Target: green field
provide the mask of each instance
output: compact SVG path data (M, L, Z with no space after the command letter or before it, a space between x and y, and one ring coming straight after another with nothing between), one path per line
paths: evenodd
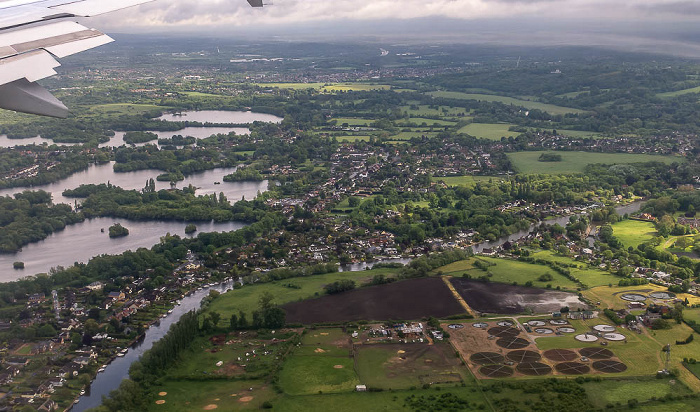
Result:
M224 326L232 314L242 310L249 315L258 308L258 297L265 292L270 292L274 297L274 303L279 305L295 301L312 298L317 294L322 295L324 286L335 281L345 279L353 280L359 285L366 282L376 275L381 274L389 276L395 274L397 269L377 269L368 271L335 273L288 279L273 282L241 287L223 294L212 302L209 309L221 313L221 326Z
M568 279L546 266L533 264L507 259L501 259L486 257L479 257L457 262L437 269L444 274L458 277L466 274L475 279L486 275L491 282L495 282L511 284L515 282L519 285L523 285L529 281L533 282L533 286L543 288L550 284L553 289L559 287L563 289L572 290L577 289L578 285L574 282ZM481 260L493 265L489 267L487 272L473 266L475 259ZM549 281L541 281L537 279L544 274L550 274L553 279Z
M587 113L583 110L570 108L548 104L532 101L518 99L509 97L485 94L474 94L457 92L441 91L426 93L434 97L444 98L470 100L474 100L490 102L500 102L505 104L518 106L533 110L534 109L544 111L554 115L578 114Z
M700 93L700 86L692 88L690 88L676 91L670 92L661 93L657 94L657 97L662 98L670 98L677 97L683 95L695 93Z
M461 119L468 118L469 110L463 109L465 108L446 106L439 106L431 108L429 105L416 105L417 109L412 109L411 106L401 106L401 111L408 113L410 117L438 116L447 117L451 117L453 118L462 115Z
M455 121L439 120L426 118L416 117L412 117L407 120L399 120L396 122L399 126L406 123L410 123L418 125L425 125L422 127L428 127L437 125L438 126L451 126L455 125Z
M612 225L614 236L623 243L626 248L631 246L631 247L635 248L639 245L653 239L657 234L654 223L650 222L633 220L624 220Z
M604 286L602 285L616 284L620 279L611 274L602 270L595 268L591 268L582 264L577 268L570 268L571 274L578 279L584 284L589 287ZM578 264L574 260L568 257L559 255L549 251L542 251L532 255L534 258L561 263L570 264Z
M280 373L280 384L286 394L293 395L306 395L322 393L347 392L353 391L356 385L360 383L354 369L353 359L349 355L351 349L348 340L348 335L337 329L322 329L309 331L303 338L301 347L296 350L283 366Z
M636 154L612 153L572 152L561 151L551 152L530 151L524 152L511 153L507 155L519 173L530 174L538 173L545 174L557 174L582 173L587 165L596 163L609 164L625 164L649 162L662 162L668 164L675 162L683 162L682 158L671 156ZM562 156L562 161L558 162L539 162L538 159L542 153L555 153Z
M216 410L260 410L263 402L273 399L277 395L265 381L243 381L221 380L191 381L166 380L154 390L156 394L166 393L162 396L157 396L149 410L156 412L190 412L194 410L202 411L207 407L213 409L211 405L216 405ZM154 404L159 401L166 401L161 404Z
M364 141L368 141L370 140L370 136L366 135L341 135L337 136L332 136L336 138L338 142L351 142Z
M387 90L391 90L391 86L387 85L370 84L362 83L344 83L340 84L334 84L321 87L321 92L328 93L340 92L359 91Z
M254 85L264 88L275 88L296 90L313 89L319 90L327 84L325 83L257 83Z
M434 389L416 389L405 391L391 391L356 393L321 394L313 396L285 396L273 401L273 410L288 412L356 412L360 411L383 412L417 412L406 403L406 399L413 396L420 397L433 397L449 392L469 402L469 411L490 410L481 392L472 385L465 387L445 387L439 392Z
M413 138L419 138L423 136L430 138L434 137L439 133L437 132L415 131L403 131L395 135L390 136L390 139L395 140L409 140Z
M334 118L337 126L343 126L346 122L350 127L355 126L367 127L376 120L371 119L353 118Z
M515 125L510 124L496 124L476 123L472 123L461 128L458 132L467 134L479 138L500 141L502 137L516 137L521 133L517 132L509 131L509 128Z
M626 406L629 400L634 399L640 402L646 402L653 398L661 398L667 395L672 394L689 393L688 389L682 385L676 383L672 384L669 379L662 379L649 378L645 379L635 380L628 379L621 381L610 379L603 382L591 382L583 384L592 403L599 408L605 408L607 404L613 404L619 402Z
M420 344L410 344L400 345L392 344L370 345L363 345L359 347L356 361L356 367L361 382L373 388L392 389L408 389L412 387L420 387L427 383L458 383L462 381L460 362L453 354L453 350L448 343L438 343L434 345Z
M685 320L690 320L695 321L695 322L700 324L700 308L688 308L684 309L683 314ZM698 358L700 358L700 354L698 354Z
M502 177L490 176L450 176L448 177L432 177L432 181L435 182L442 181L449 186L460 186L473 187L479 182L487 182L491 180L495 182L506 180Z

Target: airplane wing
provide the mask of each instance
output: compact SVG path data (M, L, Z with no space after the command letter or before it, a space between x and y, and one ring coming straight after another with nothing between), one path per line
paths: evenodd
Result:
M69 18L94 16L152 1L146 0L8 0L0 2L0 108L41 115L57 117L66 117L69 112L65 106L35 81L57 74L54 69L60 65L56 59L64 57L112 42L112 38L98 31L69 20Z

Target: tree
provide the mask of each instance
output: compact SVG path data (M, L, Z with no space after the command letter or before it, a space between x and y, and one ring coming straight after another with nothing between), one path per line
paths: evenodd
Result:
M273 305L274 296L273 296L270 292L267 291L263 292L259 298L258 302L260 310L264 311L270 309Z
M286 321L286 314L284 310L278 307L272 307L264 311L263 315L263 319L264 327L270 329L277 329L281 328L285 325Z
M213 327L217 327L218 324L221 318L221 314L217 312L213 311L214 312L211 312L209 316L211 320Z
M230 320L230 324L229 329L233 331L233 330L237 330L239 326L238 317L235 313L233 315L232 313Z
M245 314L243 311L239 311L238 322L238 328L241 329L245 329L249 327L248 322Z
M255 329L259 329L263 327L264 325L264 321L263 314L259 311L254 311L252 317L252 328Z
M91 335L91 336L96 334L99 329L99 324L93 319L88 319L84 324L84 329L87 334Z
M655 319L652 323L652 329L655 330L664 330L671 329L671 325L667 320L663 319Z

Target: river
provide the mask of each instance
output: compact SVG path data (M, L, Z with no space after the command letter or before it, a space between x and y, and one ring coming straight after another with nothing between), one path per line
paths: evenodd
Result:
M515 242L529 235L538 225L543 223L549 225L558 224L565 227L571 216L561 216L551 219L544 220L530 226L527 230L523 230L501 238L494 241L486 241L472 245L472 250L476 253L480 253L485 249L490 249L498 247L507 242ZM381 259L370 262L361 262L341 266L339 271L358 271L370 269L380 263L395 263L408 264L413 259L405 258L397 259ZM623 206L615 207L617 213L621 215L634 213L640 210L645 202L638 201Z
M202 299L208 295L210 289L206 288L183 299L180 305L176 307L172 314L161 320L160 325L149 328L143 341L129 351L125 357L118 358L109 365L103 373L98 374L88 393L80 398L80 402L71 411L80 412L100 405L102 396L117 388L123 379L128 378L128 371L131 364L136 360L158 340L166 334L171 325L175 323L185 313L194 309L198 309ZM402 259L388 259L371 262L346 265L340 268L341 271L361 271L372 267L378 263L400 263L405 264L409 263L410 259L400 258ZM497 247L509 240L514 241L526 236L531 232L530 230L519 232L508 237L500 239L494 242L485 242L472 246L476 252L487 248ZM615 208L621 214L637 212L644 203L636 202L628 205ZM565 225L569 221L569 216L544 221L544 223ZM216 286L215 289L224 292L233 288L233 282L231 281ZM531 228L535 227L534 223Z
M211 289L223 293L233 288L234 282L228 281L213 287L206 287L182 299L179 305L175 307L172 313L161 319L159 324L155 324L146 331L144 338L128 350L127 354L123 357L118 357L108 365L104 372L98 374L96 378L92 383L85 395L81 396L78 404L74 405L71 411L80 412L99 406L103 396L107 396L109 392L117 388L123 379L127 378L130 365L142 355L167 333L171 326L179 320L181 316L190 311L199 309L202 299L208 295Z

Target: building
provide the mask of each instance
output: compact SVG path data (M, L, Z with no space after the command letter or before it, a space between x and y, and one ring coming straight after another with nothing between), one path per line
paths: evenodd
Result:
M359 392L366 392L367 390L367 389L366 385L356 385L356 391Z
M573 312L569 312L569 319L592 319L596 317L596 314L592 311L577 311Z

